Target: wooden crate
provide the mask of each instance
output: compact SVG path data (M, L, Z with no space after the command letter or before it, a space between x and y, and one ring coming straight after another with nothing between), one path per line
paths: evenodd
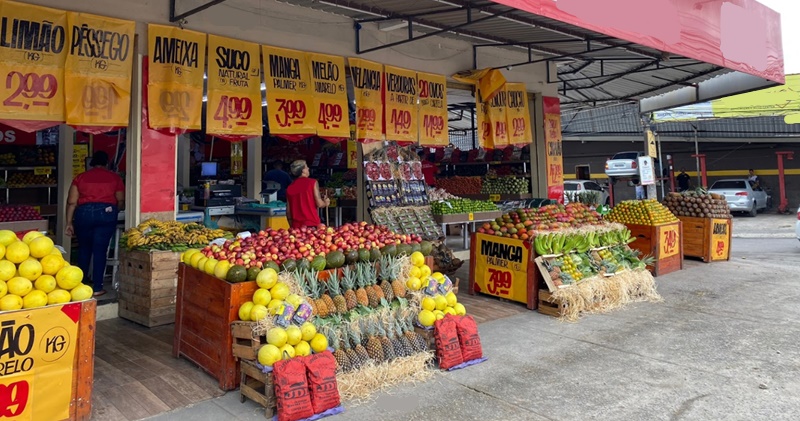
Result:
M653 266L648 266L648 268L654 276L659 276L679 270L683 270L683 264L682 223L679 221L656 226L646 225L626 224L632 235L636 240L629 245L633 249L639 250L644 255L652 255L656 260Z
M235 359L252 360L257 360L257 354L260 347L266 344L266 335L256 335L252 329L256 322L235 321L231 324L232 342L232 351Z
M538 293L538 311L539 313L554 317L561 317L567 304L563 304L559 301L552 298L552 294L548 290L540 289Z
M262 406L265 410L265 417L271 420L276 411L276 400L274 392L273 376L272 373L264 373L258 368L254 362L248 361L241 361L240 397L240 402L244 403L247 397Z
M151 327L174 323L175 307L177 287L177 272L180 259L180 253L167 251L120 251L119 280L119 316L145 326Z
M219 381L219 388L226 391L235 389L240 382L239 363L235 360L232 350L233 341L231 331L231 323L238 320L238 309L243 303L252 299L252 295L258 287L255 281L236 283L230 283L181 263L179 267L178 285L176 306L173 351L174 357L183 357L195 363Z
M725 260L730 260L730 249L732 230L732 226L731 219L704 218L686 217L679 217L683 225L683 245L684 255L699 258L706 262Z

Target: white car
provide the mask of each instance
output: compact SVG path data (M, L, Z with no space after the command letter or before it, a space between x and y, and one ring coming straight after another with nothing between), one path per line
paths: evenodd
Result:
M766 192L751 181L744 179L726 179L715 182L709 190L709 192L724 195L726 199L729 209L733 212L745 212L750 216L755 217L758 211L767 209L768 199Z
M611 183L615 183L618 178L631 178L637 185L640 175L640 171L638 167L638 158L646 155L644 152L630 151L616 153L611 159L606 161L604 173L608 176ZM653 160L655 176L659 178L660 165L658 159Z
M587 180L571 180L564 182L564 204L568 204L570 200L570 196L581 193L592 192L596 192L599 196L600 201L599 202L600 205L610 205L610 197L606 188L593 181Z

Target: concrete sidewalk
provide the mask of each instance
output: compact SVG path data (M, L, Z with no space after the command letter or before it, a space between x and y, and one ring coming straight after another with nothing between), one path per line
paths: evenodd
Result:
M794 239L765 240L735 239L731 261L708 264L687 260L685 270L657 278L664 303L638 303L605 315L589 315L572 325L534 312L479 325L487 363L450 373L437 373L432 381L416 385L402 385L376 395L374 400L358 406L346 404L346 412L330 420L576 420L595 419L618 420L794 420L800 411L800 352L796 339L800 334L799 282L800 244ZM251 402L239 404L237 391L219 398L153 418L157 420L263 420L263 410Z

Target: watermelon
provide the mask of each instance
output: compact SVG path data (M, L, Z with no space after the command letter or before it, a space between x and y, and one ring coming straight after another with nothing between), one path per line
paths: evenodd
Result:
M380 251L376 248L370 250L370 261L375 262L379 261L381 259L382 255Z
M411 245L411 253L418 252L420 252L421 248L419 243L414 243L412 244Z
M359 253L356 249L351 249L345 253L345 261L347 265L350 265L356 263L359 259Z
M423 241L419 244L420 246L420 251L423 255L428 256L432 253L433 245L431 242L427 241Z
M311 265L311 268L317 271L321 271L325 270L327 263L326 258L323 256L316 256L311 262L310 267Z
M359 259L360 262L368 262L370 259L370 251L364 248L360 248L358 251Z
M295 260L291 259L287 259L282 262L281 266L284 271L288 271L290 272L295 270L296 268L296 264Z
M260 268L253 266L255 267L250 267L247 271L247 281L255 281L257 277L261 270Z
M247 270L244 266L238 265L233 265L228 271L226 278L227 281L233 283L245 282L247 279Z
M273 261L268 261L270 262L267 262L263 265L263 269L270 268L271 268L277 272L279 273L281 270L280 266L276 263Z
M397 255L397 248L395 245L391 244L383 247L380 251L382 254L387 255L393 256Z
M411 246L407 244L400 244L396 246L397 254L399 256L410 256L411 252Z
M330 253L326 255L327 268L338 268L342 267L345 263L345 257L343 252L337 250Z
M297 270L307 270L311 268L310 262L308 259L302 258L304 259L299 259L296 261L297 265Z

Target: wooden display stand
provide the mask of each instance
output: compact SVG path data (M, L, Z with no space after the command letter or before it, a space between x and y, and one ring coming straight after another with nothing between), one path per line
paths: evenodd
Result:
M473 233L471 238L470 257L470 273L468 285L468 294L480 293L495 296L500 298L524 303L529 310L536 310L539 303L539 285L541 281L541 276L535 263L536 254L529 240L514 239L478 233ZM499 245L494 254L489 250L493 242ZM484 241L488 242L486 251L483 245Z
M21 221L9 222L0 222L0 230L9 230L18 233L36 230L37 231L48 231L48 221L44 219L42 220Z
M644 256L651 255L655 258L655 263L648 268L654 276L659 276L683 269L683 242L682 223L680 221L656 226L647 225L625 224L631 232L631 236L637 240L628 245L633 249L639 250Z
M264 373L258 368L254 362L248 361L241 361L241 368L240 397L240 402L244 403L246 398L248 398L265 408L265 417L271 419L277 410L276 405L277 404L274 390L273 377L272 373Z
M94 361L97 301L93 299L79 303L81 307L80 316L78 323L78 346L75 353L73 365L72 396L70 406L70 420L90 420L92 413L92 395L94 376Z
M176 358L181 356L195 363L219 381L219 388L226 391L235 389L240 383L238 362L234 359L231 323L238 320L238 309L245 302L251 300L253 294L258 287L255 281L236 283L231 283L207 274L182 263L179 264L173 354Z
M732 230L732 226L731 219L701 218L680 216L679 218L683 224L683 243L684 255L699 258L706 262L726 260L730 260L730 249Z
M174 323L175 319L175 307L177 286L178 268L180 261L180 253L168 251L121 251L119 258L119 316L123 318L145 326L151 327Z

